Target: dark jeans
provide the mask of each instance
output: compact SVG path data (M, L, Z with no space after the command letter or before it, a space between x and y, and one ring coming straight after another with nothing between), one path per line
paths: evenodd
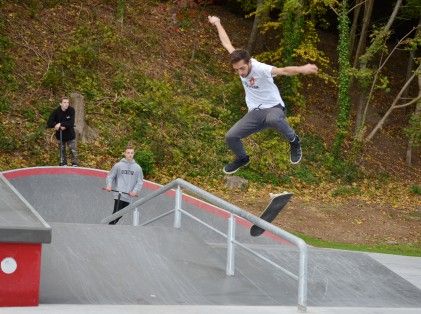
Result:
M67 141L63 141L63 145L60 145L60 141L59 144L59 150L61 150L62 161L61 159L60 161L60 165L66 165L67 163L66 144L69 148L71 153L72 161L72 165L78 165L78 157L77 150L76 141L74 138L73 140Z
M119 211L130 204L130 203L123 201L115 199L113 214ZM109 225L114 225L122 218L120 217L110 222Z
M263 109L257 109L250 111L237 122L225 135L226 142L230 149L233 151L237 158L243 158L247 155L242 144L241 139L266 128L274 128L290 142L294 140L295 136L295 132L289 125L286 119L284 109L280 104L271 108Z

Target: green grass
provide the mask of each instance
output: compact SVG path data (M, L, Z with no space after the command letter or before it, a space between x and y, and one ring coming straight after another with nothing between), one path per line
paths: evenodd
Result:
M421 195L421 186L417 185L412 185L410 189L412 193L417 195Z
M413 256L417 256L421 257L421 244L415 245L393 245L383 244L373 245L357 244L334 242L326 241L321 239L305 235L301 233L297 232L291 232L301 238L308 244L316 247L337 249L346 250L359 251L380 253L389 254L400 255Z

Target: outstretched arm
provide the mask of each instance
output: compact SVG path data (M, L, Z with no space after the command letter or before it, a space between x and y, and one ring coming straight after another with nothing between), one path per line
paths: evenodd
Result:
M273 76L279 75L290 76L298 74L313 74L317 73L318 69L316 65L312 64L307 64L303 66L291 66L279 68L275 67L273 67L271 72Z
M224 48L230 53L232 53L235 49L232 45L230 40L227 34L220 21L219 17L215 16L208 16L208 18L209 22L217 28L218 34L221 42Z

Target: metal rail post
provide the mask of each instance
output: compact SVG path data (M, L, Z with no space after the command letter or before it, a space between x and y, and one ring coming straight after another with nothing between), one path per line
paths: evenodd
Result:
M299 246L300 253L299 258L299 266L298 289L298 310L301 312L306 312L307 310L307 292L308 262L307 247L305 243Z
M176 193L175 198L174 220L174 228L180 228L181 226L181 210L180 212L181 207L182 195L182 191L180 185L177 185Z
M230 214L228 221L227 243L227 258L226 269L226 273L229 277L234 275L235 265L235 242L234 244L235 238L235 229L236 223L234 214Z
M138 226L139 224L140 218L140 214L138 208L136 207L133 212L133 226Z

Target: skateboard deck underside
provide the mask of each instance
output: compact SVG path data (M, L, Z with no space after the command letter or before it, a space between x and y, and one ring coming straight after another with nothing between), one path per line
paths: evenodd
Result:
M268 222L272 222L289 201L293 194L291 193L284 193L282 194L277 196L273 198L260 217L262 219ZM250 234L253 236L258 236L262 234L265 230L257 225L253 225L250 230Z

